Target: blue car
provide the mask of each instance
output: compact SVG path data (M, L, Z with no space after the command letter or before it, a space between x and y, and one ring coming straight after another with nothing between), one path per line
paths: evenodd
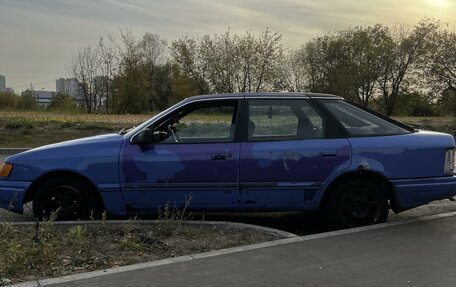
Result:
M32 201L34 216L40 219L49 218L54 212L60 220L87 218L105 211L110 215L133 215L155 213L159 208L170 204L178 208L188 205L188 209L198 211L280 211L323 210L332 224L342 228L360 226L384 222L390 209L397 212L456 195L456 177L454 173L455 141L451 135L435 132L417 131L405 125L332 95L308 93L238 94L199 96L188 98L155 116L139 126L118 134L108 134L53 144L37 148L6 158L0 170L0 206L17 213L23 213L23 204Z

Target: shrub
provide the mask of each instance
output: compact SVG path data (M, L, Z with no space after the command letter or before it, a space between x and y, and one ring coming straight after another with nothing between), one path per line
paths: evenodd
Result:
M35 123L31 120L27 119L23 117L17 117L9 119L9 121L5 122L5 128L10 129L34 129L35 127Z

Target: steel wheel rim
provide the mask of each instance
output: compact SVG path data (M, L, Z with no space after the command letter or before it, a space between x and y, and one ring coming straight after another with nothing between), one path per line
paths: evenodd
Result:
M70 186L64 185L53 187L47 192L42 205L43 215L49 219L53 213L57 212L56 216L62 220L68 220L77 219L81 216L82 198L80 192L76 189Z
M378 220L380 213L380 202L377 196L373 192L366 188L356 188L351 190L346 193L341 197L339 211L341 215L342 220L344 224L351 227L369 225L374 223Z

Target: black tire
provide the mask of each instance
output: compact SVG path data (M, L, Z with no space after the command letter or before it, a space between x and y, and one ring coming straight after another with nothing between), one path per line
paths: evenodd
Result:
M34 216L40 220L49 220L54 213L54 218L59 221L66 220L85 220L97 215L99 212L97 209L97 200L91 187L82 180L67 176L51 178L42 183L35 191L33 199L33 208Z
M385 222L387 220L389 209L388 199L385 192L375 182L364 179L352 179L337 185L331 194L325 209L325 212L330 225L334 228L339 229L363 226Z

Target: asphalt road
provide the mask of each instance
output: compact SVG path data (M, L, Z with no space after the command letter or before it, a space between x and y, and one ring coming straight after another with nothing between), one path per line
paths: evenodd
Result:
M274 228L301 235L308 235L328 231L321 214L314 212L284 212L278 213L269 212L267 213L196 213L192 214L192 218L196 220L225 221L240 222ZM451 201L447 200L436 201L420 207L397 214L390 211L388 222L407 220L427 215L456 211L456 202ZM33 215L31 210L32 204L24 205L24 215L20 215L9 212L0 208L0 222L4 222L33 221ZM0 155L0 160L3 160L6 155Z
M261 245L256 248L242 248L229 252L214 251L213 255L203 254L190 256L170 264L164 264L140 268L133 268L127 271L114 273L99 273L97 277L89 276L70 281L41 281L36 286L59 283L51 286L110 286L133 286L137 287L156 286L222 286L250 286L254 287L277 286L336 286L340 287L367 286L371 287L404 286L427 287L431 286L448 287L456 286L456 274L454 270L456 263L456 241L455 237L456 227L455 215L424 221L420 220L412 223L360 230L348 230L343 233L331 233L312 238L300 237L289 240L282 240L271 242L267 246Z

